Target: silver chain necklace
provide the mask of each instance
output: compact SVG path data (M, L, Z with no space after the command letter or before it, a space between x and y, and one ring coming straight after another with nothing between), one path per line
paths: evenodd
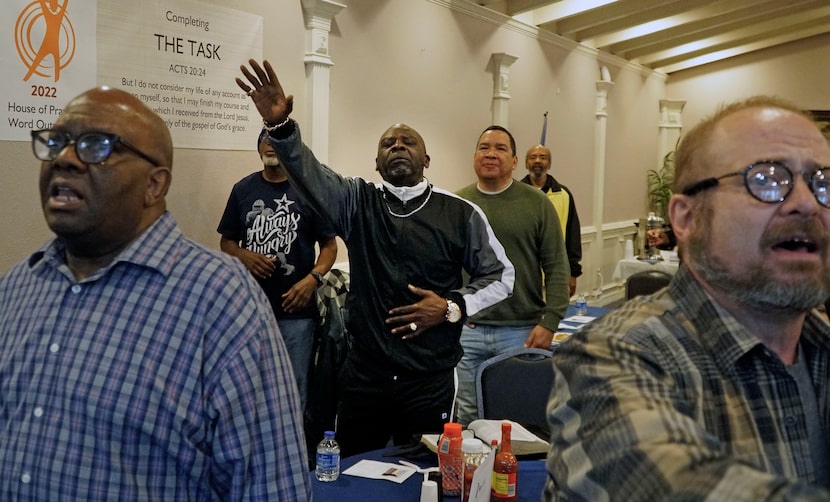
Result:
M389 206L385 193L384 196L384 202L390 215L400 218L407 218L421 210L428 202L430 199L432 192L431 188L427 187L428 192L427 196L420 206L416 208L408 213L404 214L400 214L393 212Z

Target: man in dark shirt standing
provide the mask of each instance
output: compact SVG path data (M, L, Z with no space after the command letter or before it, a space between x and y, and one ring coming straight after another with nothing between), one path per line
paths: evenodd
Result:
M526 167L529 173L521 181L542 190L554 206L560 219L570 268L569 295L573 296L576 290L576 280L582 273L581 259L582 255L581 236L581 228L573 196L570 190L565 186L560 184L553 176L548 173L551 167L551 154L549 149L541 144L529 149L526 155Z
M289 354L303 407L308 401L308 376L312 355L313 338L316 326L317 311L314 293L336 259L337 247L333 231L312 208L308 206L290 184L277 156L267 140L267 131L263 131L257 140L258 151L264 168L247 176L234 185L217 230L221 235L220 244L222 251L238 258L255 277L269 298ZM315 263L315 243L319 243L320 251Z
M358 178L345 178L319 163L302 141L297 123L289 119L294 97L285 95L270 64L249 60L253 73L245 65L241 69L248 83L237 77L238 86L251 96L270 133L270 139L292 181L320 212L325 212L348 247L351 273L351 288L347 304L349 313L348 327L353 343L341 374L337 435L344 456L384 447L391 437L396 445L409 442L414 434L439 432L452 413L454 368L463 353L460 344L461 320L511 295L515 270L478 207L450 193L432 186L423 176L430 163L422 136L405 124L396 124L385 130L378 143L376 169L384 180L377 185ZM463 285L462 270L470 274L469 284Z

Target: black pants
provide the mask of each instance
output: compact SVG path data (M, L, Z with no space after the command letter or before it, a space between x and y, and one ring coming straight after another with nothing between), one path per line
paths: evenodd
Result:
M341 447L341 455L345 457L363 452L384 448L391 438L396 446L410 443L415 435L427 433L441 433L450 416L454 391L453 368L429 374L415 376L387 375L373 370L371 364L354 362L350 357L346 362L340 375L339 403L337 422L337 440Z

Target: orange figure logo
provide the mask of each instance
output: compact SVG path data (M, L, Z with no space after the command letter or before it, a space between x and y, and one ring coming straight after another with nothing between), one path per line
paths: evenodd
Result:
M29 69L23 80L27 81L34 74L47 78L53 75L55 83L59 80L61 70L67 66L74 57L75 49L75 36L74 29L66 13L69 0L64 0L62 4L59 0L34 0L24 8L18 17L15 28L15 42L18 54L21 60ZM47 60L47 56L51 56L51 65Z

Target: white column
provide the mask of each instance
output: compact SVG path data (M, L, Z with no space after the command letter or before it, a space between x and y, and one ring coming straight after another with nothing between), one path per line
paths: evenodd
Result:
M601 292L602 284L600 284L597 272L601 269L603 254L604 186L606 167L607 119L607 104L608 94L614 85L605 69L601 72L602 80L596 81L595 141L594 146L594 173L593 208L593 219L595 230L595 239L592 248L592 263L597 265L597 271L586 271L592 275L590 281L590 291Z
M346 6L330 0L301 0L306 30L306 50L304 59L306 71L306 107L308 124L304 125L304 140L314 151L317 158L324 163L328 163L330 122L330 70L333 65L328 50L329 35L333 18Z
M508 119L509 111L508 102L511 97L509 93L509 72L510 66L519 58L505 53L494 53L491 55L490 66L493 76L493 80L494 88L492 102L492 124L500 125L506 128L508 124Z
M658 150L657 169L663 166L663 160L668 153L674 151L682 131L682 112L686 102L685 100L678 100L662 99L660 102L660 121L658 125Z

